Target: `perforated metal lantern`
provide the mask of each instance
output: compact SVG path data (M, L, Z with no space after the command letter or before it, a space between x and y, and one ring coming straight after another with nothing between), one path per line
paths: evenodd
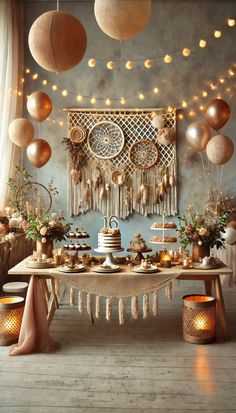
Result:
M216 301L214 297L203 295L187 295L183 297L183 337L185 341L192 343L199 344L203 344L210 343L214 341L216 337Z
M4 297L0 297L0 345L5 346L10 345L17 342L19 335L23 314L24 308L24 298L17 296L6 296Z

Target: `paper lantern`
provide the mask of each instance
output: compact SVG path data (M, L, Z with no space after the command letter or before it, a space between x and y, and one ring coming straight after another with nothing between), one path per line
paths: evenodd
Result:
M34 132L34 128L32 124L29 120L22 118L17 118L10 123L8 130L9 136L11 141L20 147L26 147L33 140Z
M151 13L151 0L112 0L95 0L94 11L96 20L102 31L110 37L119 40L124 40L132 38L142 31L150 19Z
M45 140L41 139L35 139L27 148L27 156L32 165L33 165L38 168L40 168L46 164L49 160L51 156L51 148L49 144Z
M87 45L87 36L84 28L80 21L70 14L60 11L53 10L43 14L37 18L31 27L28 40L30 52L38 64L45 69L52 72L63 72L71 69L81 61L85 53Z
M50 98L46 93L37 91L30 95L27 101L27 109L29 113L36 121L41 122L45 120L49 115L51 113L52 107L52 102Z
M208 143L206 149L206 153L209 160L214 164L218 165L222 165L228 162L232 156L234 152L234 145L231 139L228 137L224 135L215 135Z

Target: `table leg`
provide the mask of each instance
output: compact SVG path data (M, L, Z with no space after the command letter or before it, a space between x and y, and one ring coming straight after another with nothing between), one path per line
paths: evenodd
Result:
M55 305L58 310L59 306L58 299L57 297L55 285L55 279L51 279L50 282L51 280L51 290L53 291L51 291L54 302L55 300Z
M204 280L206 295L212 296L210 295L212 295L212 281L210 280Z
M227 340L229 336L226 318L226 315L224 301L221 284L219 275L218 275L216 276L215 277L215 294L218 307L220 323L222 332L223 339L226 340Z
M53 317L57 308L56 305L55 300L52 298L49 304L48 308L48 312L47 317L48 327L49 327L53 319Z

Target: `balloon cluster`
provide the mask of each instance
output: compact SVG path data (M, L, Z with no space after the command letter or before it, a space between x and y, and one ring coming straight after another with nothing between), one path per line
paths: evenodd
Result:
M46 164L49 160L51 156L51 148L47 141L43 139L34 139L34 128L32 124L29 120L22 118L17 118L10 123L8 131L10 139L13 143L22 148L27 147L27 156L32 165L38 168L40 168ZM46 93L37 91L31 94L28 99L27 104L27 109L29 113L36 121L41 122L47 118L51 112L52 108L52 103L50 97Z
M189 125L186 132L186 138L189 145L197 152L206 151L207 158L214 164L219 165L223 165L230 160L234 152L234 145L231 139L227 135L219 134L212 137L210 127L216 131L222 128L228 120L230 116L230 107L223 99L213 99L207 106L204 113L204 116L206 123L202 121L196 121Z
M223 235L225 240L227 244L232 244L236 243L236 221L234 220L233 220L229 222L228 223L226 227L225 232Z

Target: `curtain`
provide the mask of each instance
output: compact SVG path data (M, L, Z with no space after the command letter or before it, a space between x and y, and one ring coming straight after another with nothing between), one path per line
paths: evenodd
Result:
M21 149L15 146L10 140L8 136L8 127L11 121L21 115L22 105L22 89L23 82L22 78L23 74L22 61L22 37L21 33L22 27L22 6L18 4L16 0L0 0L0 210L3 210L7 202L8 190L7 181L14 174L15 164L19 162L21 153Z

